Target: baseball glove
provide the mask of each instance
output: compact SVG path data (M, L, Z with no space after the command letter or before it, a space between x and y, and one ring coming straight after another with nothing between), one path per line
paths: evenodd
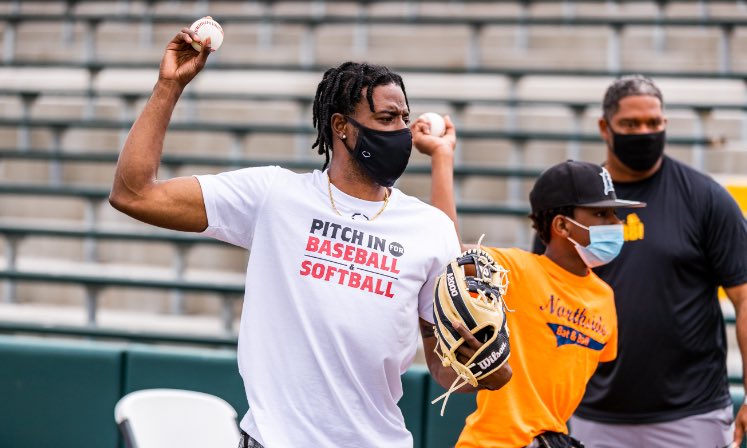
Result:
M489 254L481 249L470 249L451 262L436 283L434 299L434 309L435 333L437 342L435 351L442 361L443 365L452 367L458 376L447 392L434 400L433 404L444 398L441 415L443 414L448 396L454 391L468 383L474 387L478 387L478 381L500 369L506 362L510 356L509 333L506 321L507 308L503 299L508 286L507 270L495 262ZM458 322L470 331L483 346L465 363L459 361L456 351L465 341L452 326L453 322Z

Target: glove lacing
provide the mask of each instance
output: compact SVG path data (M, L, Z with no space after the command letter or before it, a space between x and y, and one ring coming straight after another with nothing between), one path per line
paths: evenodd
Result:
M499 301L501 309L505 312L514 312L514 310L509 309L503 299L509 286L509 282L508 275L509 271L498 264L485 252L481 243L485 235L483 233L477 242L478 250L470 250L477 256L476 271L473 278L475 281L488 286L492 289L498 289L498 297L491 297L486 294L483 288L475 288L480 300L487 305L497 307ZM491 272L479 268L481 267L488 268ZM500 283L495 281L496 273Z
M448 399L451 394L465 385L472 382L470 378L464 373L460 372L457 377L453 382L449 389L443 394L438 397L431 402L432 405L443 399L442 408L441 406L440 416L444 416L445 409ZM473 363L467 366L468 369L475 365ZM457 384L461 379L461 383ZM438 354L436 350L433 351Z
M480 301L489 306L496 308L500 306L505 311L511 312L515 311L507 307L503 298L507 290L509 282L507 275L509 271L502 267L485 259L483 256L479 256L478 260L484 262L484 267L490 269L493 273L497 273L500 280L500 284L495 283L494 275L485 276L482 272L480 277L474 276L474 281L488 286L490 288L476 288L476 292ZM498 294L488 295L485 291L485 289L498 289Z

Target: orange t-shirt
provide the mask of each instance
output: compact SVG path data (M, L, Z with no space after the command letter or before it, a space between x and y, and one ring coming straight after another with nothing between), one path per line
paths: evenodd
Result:
M496 391L480 391L477 395L477 410L466 419L466 424L457 443L458 448L481 447L523 447L531 443L535 436L546 431L567 433L566 421L570 418L583 396L587 382L600 362L613 360L617 354L617 320L612 289L593 273L582 277L576 276L557 265L548 258L517 249L491 249L487 250L498 263L508 270L509 285L505 299L507 306L516 312L506 314L510 333L511 355L508 361L513 371L513 377L507 385Z

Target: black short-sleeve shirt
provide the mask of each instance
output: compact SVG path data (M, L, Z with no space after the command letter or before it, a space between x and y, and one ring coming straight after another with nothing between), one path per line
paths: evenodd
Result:
M730 403L726 365L726 340L724 323L717 294L717 286L736 286L747 282L747 223L737 204L727 191L709 177L665 156L661 169L653 176L643 181L631 183L615 183L617 197L647 202L647 207L642 209L618 209L618 215L625 225L626 241L619 256L611 263L594 271L614 289L619 323L619 343L617 360L600 365L587 387L586 394L576 414L584 418L606 422L629 423L650 423L668 421L725 407Z

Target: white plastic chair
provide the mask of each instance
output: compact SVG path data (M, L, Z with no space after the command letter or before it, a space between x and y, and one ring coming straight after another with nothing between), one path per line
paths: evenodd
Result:
M236 420L237 414L232 406L220 398L209 394L187 390L167 389L148 389L133 392L121 398L114 409L115 419L129 448L159 448L170 447L191 448L220 447L237 447L239 440L239 432Z

